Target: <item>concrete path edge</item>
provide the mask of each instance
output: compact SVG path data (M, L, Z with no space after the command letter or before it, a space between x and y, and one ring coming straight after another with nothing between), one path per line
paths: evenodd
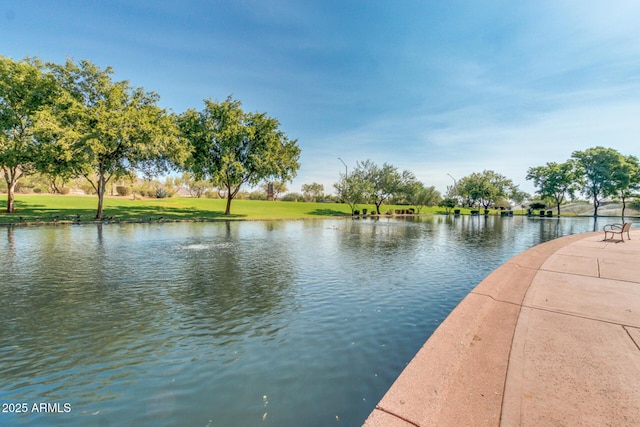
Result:
M577 241L602 234L600 231L563 237L537 245L511 258L491 273L467 295L436 330L403 371L366 420L364 427L395 427L453 425L500 425L505 387L515 329L519 319L524 298L537 272L549 257L565 246Z

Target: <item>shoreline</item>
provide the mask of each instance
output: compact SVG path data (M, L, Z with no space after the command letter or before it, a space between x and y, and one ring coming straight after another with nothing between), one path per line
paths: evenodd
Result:
M365 427L460 425L512 426L523 425L637 425L640 420L640 390L637 386L640 375L640 314L634 308L640 300L638 288L640 268L633 262L640 253L640 229L632 227L630 240L603 239L602 231L582 233L557 238L535 246L513 257L497 268L474 288L447 317L427 340L391 386L364 423Z
M353 220L367 219L421 217L437 216L458 217L462 216L469 217L504 217L499 214L479 215L462 214L456 215L452 214L426 213L420 214L397 214L391 215L385 214L351 215L347 214L343 215L313 216L261 218L218 218L198 219L194 218L190 219L174 219L122 220L113 219L109 220L97 220L77 221L71 220L49 221L36 221L0 222L0 227L27 227L50 226L91 225L132 224L152 224L175 223L203 223L249 221L293 221L323 219L355 219ZM635 219L640 220L640 216L627 216L623 217L619 215L611 216L600 215L596 217L589 215L564 215L551 217L521 214L514 214L513 216L504 218L523 217L540 220L554 220L576 218L586 218L605 219L618 218Z

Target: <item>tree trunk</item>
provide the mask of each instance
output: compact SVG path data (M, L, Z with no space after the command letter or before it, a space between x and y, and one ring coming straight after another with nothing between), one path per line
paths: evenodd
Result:
M622 197L622 205L623 203L622 211L622 215L621 215L624 220L626 206L626 202L625 197Z
M561 210L560 206L561 204L559 201L557 204L557 215L559 219L560 217Z
M596 217L598 216L597 212L598 210L599 202L595 197L593 203L594 208L594 212L593 216Z
M7 183L7 204L6 213L14 213L15 211L14 198L15 200L15 187L20 177L22 177L22 174L19 169L15 168L10 168L3 166L1 171L4 175L5 182Z
M230 215L230 209L232 198L232 196L230 192L228 192L227 195L227 200L226 204L225 215Z
M99 221L102 220L103 212L103 205L106 181L103 174L99 175L97 190L99 200L98 201L98 207L96 217L95 219Z
M5 180L7 181L8 190L7 203L7 207L6 212L9 213L14 213L15 211L14 201L15 195L15 182L11 183L9 180Z

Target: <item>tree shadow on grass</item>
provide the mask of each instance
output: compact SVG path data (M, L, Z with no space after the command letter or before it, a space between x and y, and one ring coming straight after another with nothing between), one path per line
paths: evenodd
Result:
M211 211L186 208L181 208L154 206L106 206L103 211L103 221L140 222L179 221L205 221L241 219L247 216L234 214L226 215L221 211ZM49 208L43 205L21 201L15 201L16 213L6 213L6 203L0 203L0 224L51 222L95 222L96 208Z
M323 209L316 209L307 213L310 215L325 216L341 216L350 215L349 213L332 209L327 208Z

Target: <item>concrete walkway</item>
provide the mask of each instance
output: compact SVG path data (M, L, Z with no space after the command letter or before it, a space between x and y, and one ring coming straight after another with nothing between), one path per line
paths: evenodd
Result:
M481 282L456 308L434 333L399 377L365 422L365 427L455 426L640 426L640 229L631 228L631 239L623 242L603 241L604 233L598 232L569 236L539 245L512 258Z

